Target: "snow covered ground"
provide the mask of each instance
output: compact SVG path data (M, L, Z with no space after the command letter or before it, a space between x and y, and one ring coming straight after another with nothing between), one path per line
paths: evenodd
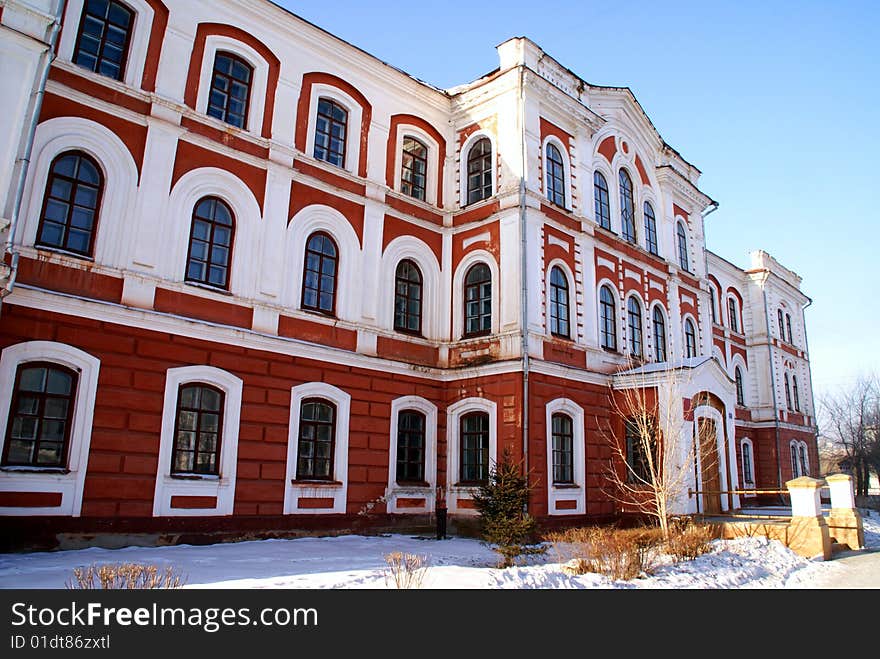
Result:
M186 588L394 588L383 556L391 552L406 552L426 557L428 566L422 588L480 589L485 588L666 588L689 589L737 588L819 588L844 567L833 562L810 561L799 557L777 541L753 538L714 542L712 552L690 562L661 564L651 577L615 582L599 575L567 576L561 569L560 557L552 549L526 566L498 570L496 554L477 540L456 538L440 541L403 535L389 535L376 537L352 536L253 541L205 546L133 547L112 550L95 548L81 550L19 554L0 554L0 588L64 588L74 568L94 564L133 562L172 566L186 576ZM864 518L867 547L880 549L880 517L876 512Z

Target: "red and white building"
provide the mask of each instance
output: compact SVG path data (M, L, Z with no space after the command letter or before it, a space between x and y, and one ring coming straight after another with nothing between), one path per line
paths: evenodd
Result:
M498 45L499 68L476 81L443 91L419 81L265 0L6 0L0 3L0 197L6 265L0 321L0 514L15 532L174 532L346 528L365 511L382 523L423 521L441 498L452 516L474 515L471 492L505 450L525 464L535 488L530 510L541 519L605 520L621 512L606 488L611 449L604 426L624 441L624 419L614 418L608 392L660 374L685 373L679 399L661 402L681 411L687 436L711 432L718 464L712 475L695 470L693 490L772 489L819 466L800 278L760 251L744 271L705 249L703 220L718 205L697 187L700 171L665 143L628 88L589 85L524 37ZM746 496L688 496L681 512L739 507Z

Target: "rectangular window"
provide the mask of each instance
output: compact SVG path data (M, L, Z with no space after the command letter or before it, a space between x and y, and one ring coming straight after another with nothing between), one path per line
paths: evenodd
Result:
M253 68L242 59L230 53L222 52L216 52L207 109L208 115L242 129L246 128L248 104L253 74Z
M653 456L656 462L657 457L656 450L657 446L656 435L656 430L634 419L627 419L625 426L627 472L627 482L634 483L651 483L651 471L648 460L648 450ZM655 463L655 472L657 467Z
M460 482L466 484L482 484L488 482L489 474L489 414L475 411L460 418Z
M219 453L222 436L222 424L224 401L224 392L211 386L199 384L188 384L180 387L177 404L171 474L196 474L219 475Z
M73 55L73 63L92 71L116 80L123 79L132 25L133 12L119 2L103 0L86 0L83 11Z
M335 405L322 399L307 399L302 401L300 411L296 478L306 480L333 480L333 461L335 445Z
M573 425L571 417L565 414L554 414L551 419L552 431L552 449L553 483L558 484L574 484L573 465Z
M425 479L425 416L417 411L405 410L398 415L396 482L401 483L409 482L422 483Z

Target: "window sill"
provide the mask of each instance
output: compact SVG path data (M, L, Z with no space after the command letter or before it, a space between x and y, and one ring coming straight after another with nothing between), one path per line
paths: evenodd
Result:
M184 473L173 473L168 476L174 480L197 481L219 481L221 477L215 474L206 474Z
M317 316L333 320L338 320L334 312L330 312L324 311L317 309L313 309L305 307L301 307L299 310L310 315Z
M5 465L0 467L0 471L14 473L28 473L51 474L58 474L62 475L72 473L69 469L61 467L46 467L22 465Z
M604 346L602 346L602 350L610 354L614 354L618 356L619 352L617 349Z
M460 488L465 488L470 489L479 488L484 486L488 484L487 482L474 481L476 482L457 482L453 484L453 487Z
M232 297L233 294L227 289L200 282L189 280L185 280L184 283L189 286L203 290L208 291L227 296Z
M558 490L582 490L581 486L577 484L567 483L553 483L552 488Z
M406 488L430 488L432 487L430 483L423 481L396 481L395 484L397 487Z
M36 250L73 258L94 263L95 261L93 256L67 250L47 245L35 244L34 247Z
M315 487L327 487L334 488L341 487L344 485L342 481L319 480L313 480L291 479L291 484L296 486Z

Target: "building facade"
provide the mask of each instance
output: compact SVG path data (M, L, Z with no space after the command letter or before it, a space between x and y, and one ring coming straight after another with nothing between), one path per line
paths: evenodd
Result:
M0 321L0 515L72 529L342 528L364 513L386 521L427 518L441 502L454 517L474 515L472 492L505 453L524 464L534 488L530 511L543 520L602 521L624 512L607 487L627 425L612 403L618 392L676 381L675 395L656 398L680 417L683 437L710 436L713 460L696 459L692 494L681 502L682 512L737 508L749 497L739 491L780 488L792 475L813 474L818 467L801 279L761 251L744 271L705 249L704 222L718 204L698 189L699 171L663 140L628 88L587 84L524 37L498 45L499 69L449 91L431 87L265 0L8 0L0 5L0 75L3 81L0 186L6 266Z

